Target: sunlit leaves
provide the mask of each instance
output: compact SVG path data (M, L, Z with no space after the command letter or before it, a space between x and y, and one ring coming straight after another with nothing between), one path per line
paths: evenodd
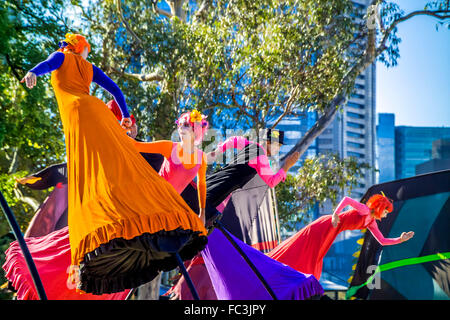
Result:
M322 206L326 200L330 200L333 206L341 199L337 198L342 194L343 189L348 195L357 184L360 178L365 174L366 170L373 170L366 164L351 158L342 159L336 154L323 154L312 158L305 159L302 166L295 175L288 175L285 183L277 185L276 190L278 206L278 210L281 222L284 228L293 230L297 227L296 223L300 222L307 223L311 221L312 213L318 206Z

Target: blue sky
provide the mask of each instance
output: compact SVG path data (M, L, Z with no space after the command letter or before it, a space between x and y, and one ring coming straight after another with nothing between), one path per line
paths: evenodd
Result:
M417 16L398 25L398 35L403 41L399 44L400 56L397 67L386 68L382 63L377 63L377 75L376 102L377 112L383 112L394 113L396 118L396 125L421 126L450 126L450 30L441 27L436 31L436 23L437 19L425 16ZM404 10L406 14L412 11L422 9L427 1L419 0L397 0L398 5Z

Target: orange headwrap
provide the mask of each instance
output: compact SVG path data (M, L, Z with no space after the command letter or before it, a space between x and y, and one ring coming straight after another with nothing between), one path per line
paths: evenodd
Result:
M63 40L59 43L60 49L57 51L61 51L63 52L67 50L69 50L75 53L79 54L83 51L85 47L89 47L88 48L89 53L91 50L90 44L87 41L85 37L79 34L75 34L67 33L64 40Z
M384 210L388 210L388 212L392 212L393 208L393 205L390 199L383 195L379 194L374 194L376 195L371 196L367 202L366 201L366 205L370 208L369 209L373 210L373 213L376 219L380 220L382 215L384 211Z

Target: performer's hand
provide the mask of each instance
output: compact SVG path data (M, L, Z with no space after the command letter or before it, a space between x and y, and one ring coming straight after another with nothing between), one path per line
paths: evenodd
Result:
M28 72L25 76L20 82L22 83L25 82L27 87L30 89L34 87L36 85L37 81L37 75L32 72Z
M134 124L128 129L127 133L131 138L135 139L135 138L137 135L137 127L136 123Z
M127 117L129 118L122 118L120 125L122 126L122 128L126 129L130 129L131 125L132 127L132 122L131 118Z
M205 208L200 208L200 212L199 217L203 224L204 226L205 224L205 219L206 213Z
M404 242L410 239L414 236L414 232L412 231L408 232L404 232L401 234L401 238L402 242Z
M336 228L340 221L340 219L338 215L337 214L333 214L332 217L332 218L331 222L333 227Z

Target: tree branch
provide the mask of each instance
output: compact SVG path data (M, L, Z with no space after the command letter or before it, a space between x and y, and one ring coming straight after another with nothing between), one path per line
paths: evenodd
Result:
M39 209L40 205L40 203L34 198L29 196L25 196L18 186L12 190L14 190L14 192L15 196L21 201L31 206L33 210L33 212L35 212Z
M82 17L83 17L92 24L96 26L95 27L104 32L106 32L106 30L103 25L99 24L97 20L96 22L91 16L87 14L84 7L83 6L76 3L77 4L73 4L80 9L82 14L81 13Z
M131 28L125 19L123 15L122 6L121 7L121 2L120 0L116 0L116 4L117 10L118 15L121 21L125 26L125 27L135 40L138 45L142 47L142 41L137 35Z
M155 0L157 1L152 1L152 6L155 13L160 14L170 19L174 16L169 12L165 10L161 9L157 6L157 2L159 1Z
M132 79L145 82L154 81L160 81L164 80L164 77L162 76L157 72L155 72L147 74L140 74L130 73L118 70L118 69L111 67L111 70L117 73L118 74L126 77Z
M12 62L10 58L9 54L5 54L5 58L7 63L11 69L12 72L16 79L20 82L22 78L21 78L16 69L16 67Z
M437 10L433 11L423 10L419 10L410 13L396 20L389 26L384 33L381 41L375 53L377 57L380 53L386 49L386 48L385 44L390 34L396 26L400 23L410 19L415 16L422 15L427 15L441 20L448 19L450 18L450 10ZM439 15L442 14L444 13L447 15Z
M211 4L211 0L204 0L197 11L195 12L194 17L194 21L198 21L199 20L203 17L205 13L209 8Z
M308 148L317 137L331 124L335 117L339 108L337 107L345 102L346 97L342 94L338 94L329 104L325 112L319 119L296 144L287 154L283 156L280 162L280 166L284 165L284 161L288 156L296 151L300 153L300 156L304 154Z
M289 98L286 103L286 107L285 107L283 112L274 123L271 128L275 128L283 118L291 112L291 108L300 88L301 87L297 84L292 90L292 92Z
M10 165L8 170L8 174L12 174L12 173L16 172L18 165L18 149L17 147L13 147L13 156L12 156Z
M186 13L184 9L183 11L183 6L186 0L166 0L171 10L171 13L169 13L173 16L177 16L181 21L186 21Z

